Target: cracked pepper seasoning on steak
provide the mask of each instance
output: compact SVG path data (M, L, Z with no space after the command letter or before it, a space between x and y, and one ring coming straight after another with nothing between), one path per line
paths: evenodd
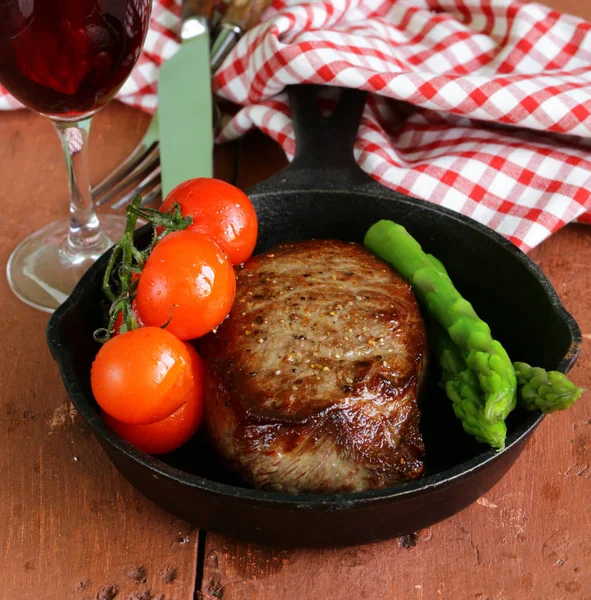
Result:
M254 487L291 493L354 491L387 487L422 474L424 448L419 429L420 412L416 401L426 364L426 339L424 323L411 288L397 273L357 244L331 240L286 243L248 261L237 273L237 294L231 313L216 331L202 340L201 351L210 368L206 405L206 423L215 446L231 467Z

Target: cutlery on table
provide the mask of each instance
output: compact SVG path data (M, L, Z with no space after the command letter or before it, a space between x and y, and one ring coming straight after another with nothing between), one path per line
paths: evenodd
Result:
M91 191L95 205L100 206L105 204L134 182L141 178L139 184L129 193L113 204L111 208L116 209L130 202L133 197L137 195L137 191L151 175L155 174L158 185L154 188L155 196L150 198L150 202L157 198L161 191L161 187L159 182L160 164L158 136L158 124L157 113L153 116L144 136L128 157L98 184ZM149 204L147 196L142 204Z
M104 205L132 184L137 183L131 191L112 204L111 209L117 209L129 203L138 193L145 194L142 205L147 205L158 199L162 193L160 158L158 112L153 117L144 137L125 160L91 190L96 206ZM211 73L215 72L246 30L256 25L265 9L269 6L271 0L232 0L225 17L220 24L219 37L225 41L214 40L213 45L218 50L211 54ZM220 121L217 116L217 105L213 103L215 129ZM228 33L231 28L233 35Z

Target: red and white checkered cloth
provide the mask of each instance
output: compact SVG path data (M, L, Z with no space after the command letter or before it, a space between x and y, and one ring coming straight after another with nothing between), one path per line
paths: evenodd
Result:
M384 185L464 213L496 230L526 251L572 220L591 222L591 24L536 4L505 0L334 0L326 1L276 0L260 24L243 38L215 76L214 87L218 95L244 107L223 127L218 140L234 139L256 126L280 143L289 157L293 156L295 145L284 86L303 82L365 89L373 93L365 109L354 152L361 167ZM149 112L155 110L158 66L176 51L180 0L155 0L151 25L143 55L118 98ZM5 94L0 96L0 109L18 106ZM410 112L399 100L415 106Z

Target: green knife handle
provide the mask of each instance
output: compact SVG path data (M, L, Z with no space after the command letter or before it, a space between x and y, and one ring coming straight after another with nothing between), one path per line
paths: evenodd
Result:
M271 0L233 0L230 5L226 13L224 21L228 21L240 27L243 32L248 30L255 26L259 22L262 15L271 3Z
M213 7L214 3L213 0L182 0L181 17L183 23L190 19L206 20L209 21L213 13Z

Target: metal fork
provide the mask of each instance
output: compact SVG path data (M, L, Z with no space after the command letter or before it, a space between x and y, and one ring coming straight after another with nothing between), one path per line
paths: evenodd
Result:
M160 168L158 141L158 126L157 113L152 119L145 135L128 157L113 171L91 190L94 201L97 206L102 206L134 182L142 178L138 185L127 194L112 205L113 210L119 208L130 202L135 195L145 193L154 182L156 184L151 191L141 202L144 206L154 201L161 193L161 186L159 178Z
M157 112L153 117L146 133L142 139L126 159L104 179L91 190L92 196L96 206L101 206L105 204L135 182L140 180L129 192L112 204L111 208L115 210L129 204L133 198L139 194L143 196L141 207L149 205L161 196L162 190L160 175L161 171L159 151ZM217 106L214 101L214 129L216 131L221 117Z

